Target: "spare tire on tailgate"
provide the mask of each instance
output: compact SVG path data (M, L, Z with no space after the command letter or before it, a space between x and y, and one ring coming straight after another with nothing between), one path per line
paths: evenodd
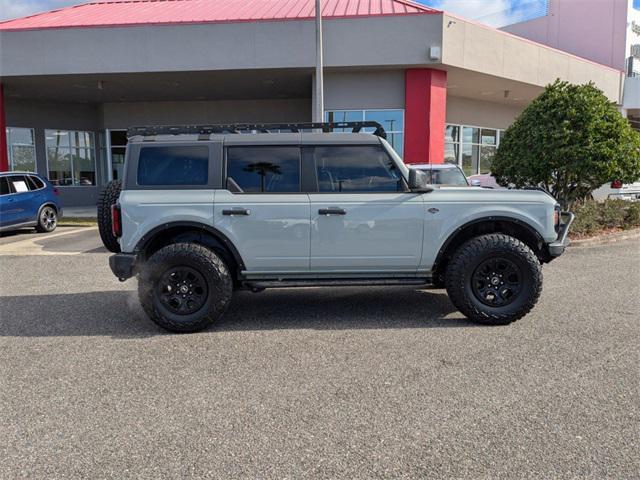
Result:
M97 218L100 237L105 247L111 252L116 253L120 253L120 246L116 238L113 234L112 229L111 206L117 203L121 189L121 180L113 180L107 184L100 194L97 205Z

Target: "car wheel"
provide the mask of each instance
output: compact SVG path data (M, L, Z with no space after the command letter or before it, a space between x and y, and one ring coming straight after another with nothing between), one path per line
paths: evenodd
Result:
M228 268L222 259L214 252L203 246L192 243L177 243L162 248L152 255L142 268L138 277L138 293L143 308L152 321L161 327L172 332L183 333L200 331L210 326L224 314L231 300L233 291L233 282Z
M107 184L100 194L97 205L97 217L99 233L104 246L110 251L117 254L121 251L117 238L113 234L112 229L111 208L118 200L121 190L121 180L113 180Z
M448 264L445 279L447 292L454 306L469 319L479 323L491 325L504 325L509 324L523 317L534 307L540 295L542 287L542 275L541 266L535 254L529 247L519 240L510 236L496 233L479 236L468 241L458 249Z
M57 211L54 207L47 205L42 208L39 213L38 220L36 227L37 232L46 233L54 231L57 226Z

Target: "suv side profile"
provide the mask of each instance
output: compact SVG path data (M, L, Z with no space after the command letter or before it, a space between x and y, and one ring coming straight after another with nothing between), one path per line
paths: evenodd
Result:
M54 231L58 221L62 216L62 208L59 202L59 191L45 179L35 173L14 171L0 173L0 232L14 230L33 226L39 232L46 233Z
M110 207L114 242L109 244L117 253L110 258L111 271L123 281L137 274L140 301L148 316L161 327L174 332L193 332L209 327L225 312L235 289L247 289L256 292L269 288L319 286L386 285L426 285L445 286L453 304L470 319L485 324L508 324L526 315L539 299L542 283L541 265L562 254L568 242L567 232L574 215L561 211L553 197L541 191L497 191L468 187L449 189L429 184L423 171L408 169L384 138L384 129L373 121L340 123L265 125L239 125L130 128L123 184L110 186L103 196L98 218ZM352 133L332 133L337 129L350 129Z

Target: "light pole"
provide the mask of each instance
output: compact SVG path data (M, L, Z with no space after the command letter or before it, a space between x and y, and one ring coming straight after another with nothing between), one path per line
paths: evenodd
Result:
M324 122L324 103L323 80L323 56L322 31L321 0L316 0L315 5L316 44L316 57L315 92L315 122Z

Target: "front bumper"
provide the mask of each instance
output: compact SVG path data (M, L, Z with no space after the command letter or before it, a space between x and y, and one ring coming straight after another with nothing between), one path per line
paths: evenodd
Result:
M548 244L548 249L550 257L554 258L563 254L566 248L570 243L568 236L569 229L575 218L575 215L571 212L561 212L561 218L560 227L558 233L557 241Z
M119 253L109 257L109 264L111 269L114 274L120 281L124 281L132 277L135 273L135 269L137 258L136 254Z

